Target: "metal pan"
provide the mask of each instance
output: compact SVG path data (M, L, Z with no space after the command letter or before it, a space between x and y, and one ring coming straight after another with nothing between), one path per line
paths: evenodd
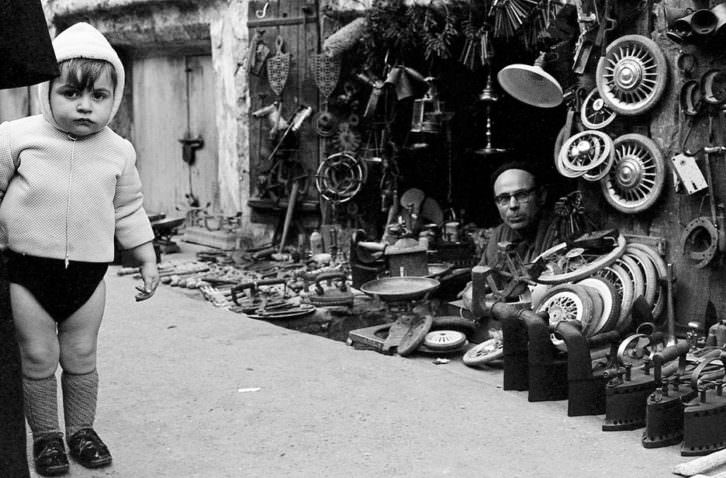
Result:
M424 277L406 276L402 277L392 277L373 280L365 283L360 288L361 291L370 296L376 297L385 302L391 301L415 299L422 298L439 287L440 283L438 280Z

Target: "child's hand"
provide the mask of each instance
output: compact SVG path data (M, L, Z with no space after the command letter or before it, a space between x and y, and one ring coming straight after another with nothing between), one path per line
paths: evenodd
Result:
M136 287L136 289L139 293L135 296L136 302L148 299L153 296L159 283L159 273L155 262L146 262L141 266L140 271L144 283L143 287Z

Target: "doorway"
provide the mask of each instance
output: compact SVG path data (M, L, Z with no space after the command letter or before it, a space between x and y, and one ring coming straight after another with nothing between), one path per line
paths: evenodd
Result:
M137 153L137 166L143 185L145 209L150 213L162 213L173 216L195 204L203 207L209 204L213 210L219 207L217 132L215 120L214 77L211 55L180 55L138 58L133 61L133 131L134 143ZM188 149L184 151L185 138Z

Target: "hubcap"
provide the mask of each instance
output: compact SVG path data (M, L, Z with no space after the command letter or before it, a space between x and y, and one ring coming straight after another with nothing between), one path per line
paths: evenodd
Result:
M631 90L640 84L643 73L642 67L640 62L632 58L624 58L616 67L614 73L614 79L617 86L624 90Z
M621 160L618 164L615 179L619 187L624 190L630 190L636 187L642 181L644 170L641 162L635 158L627 157Z

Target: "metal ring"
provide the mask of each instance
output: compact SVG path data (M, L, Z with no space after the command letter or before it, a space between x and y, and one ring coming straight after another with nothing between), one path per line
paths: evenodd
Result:
M679 72L684 76L689 76L695 70L698 63L696 57L692 54L682 51L677 55L676 60L676 66Z
M315 184L318 191L325 199L332 202L341 203L348 201L358 193L366 179L366 172L364 166L353 156L344 152L332 154L320 164L316 173L316 177Z
M720 105L726 102L726 72L716 69L712 69L703 74L701 81L701 91L703 99L706 103L714 105Z
M561 151L562 158L561 160L564 167L576 173L586 173L596 168L609 159L610 153L612 149L612 140L604 133L596 130L592 131L588 130L577 134L568 139L564 144Z
M679 100L681 111L687 116L692 117L697 115L700 110L701 94L699 82L695 80L687 80L681 87L679 93Z
M626 244L625 238L620 234L617 239L617 245L608 254L599 255L591 261L580 264L572 270L565 270L565 272L546 275L541 275L535 279L535 282L545 284L560 284L565 282L583 279L591 275L601 268L609 265L613 263L623 255ZM560 243L545 251L534 259L533 263L541 260L548 262L550 257L563 252L567 252L568 243Z
M656 271L658 286L656 287L656 291L652 313L655 320L661 315L665 307L667 292L667 288L664 282L667 276L667 266L665 262L658 252L649 246L644 244L634 242L628 244L626 247L626 251L634 249L638 249L644 252L652 262Z
M596 274L596 276L604 277L612 283L617 291L621 300L619 317L614 328L622 333L630 326L630 313L634 297L634 286L627 271L620 265L615 263L599 270Z
M632 342L636 341L635 347L637 347L637 342L642 339L648 340L650 346L650 337L645 334L637 333L628 337L622 341L618 348L616 356L617 358L617 363L624 366L626 365L625 354ZM641 349L643 350L647 350L647 345ZM627 363L631 363L629 360Z
M604 128L613 122L617 115L614 111L611 110L600 96L597 88L593 88L591 92L585 98L580 109L580 118L583 125L589 129L600 129Z
M691 221L684 230L681 236L681 248L684 255L691 259L696 261L693 267L700 268L704 268L714 260L718 246L718 231L712 221L706 217L698 217ZM691 251L691 246L699 239L706 239L706 247L698 251Z

